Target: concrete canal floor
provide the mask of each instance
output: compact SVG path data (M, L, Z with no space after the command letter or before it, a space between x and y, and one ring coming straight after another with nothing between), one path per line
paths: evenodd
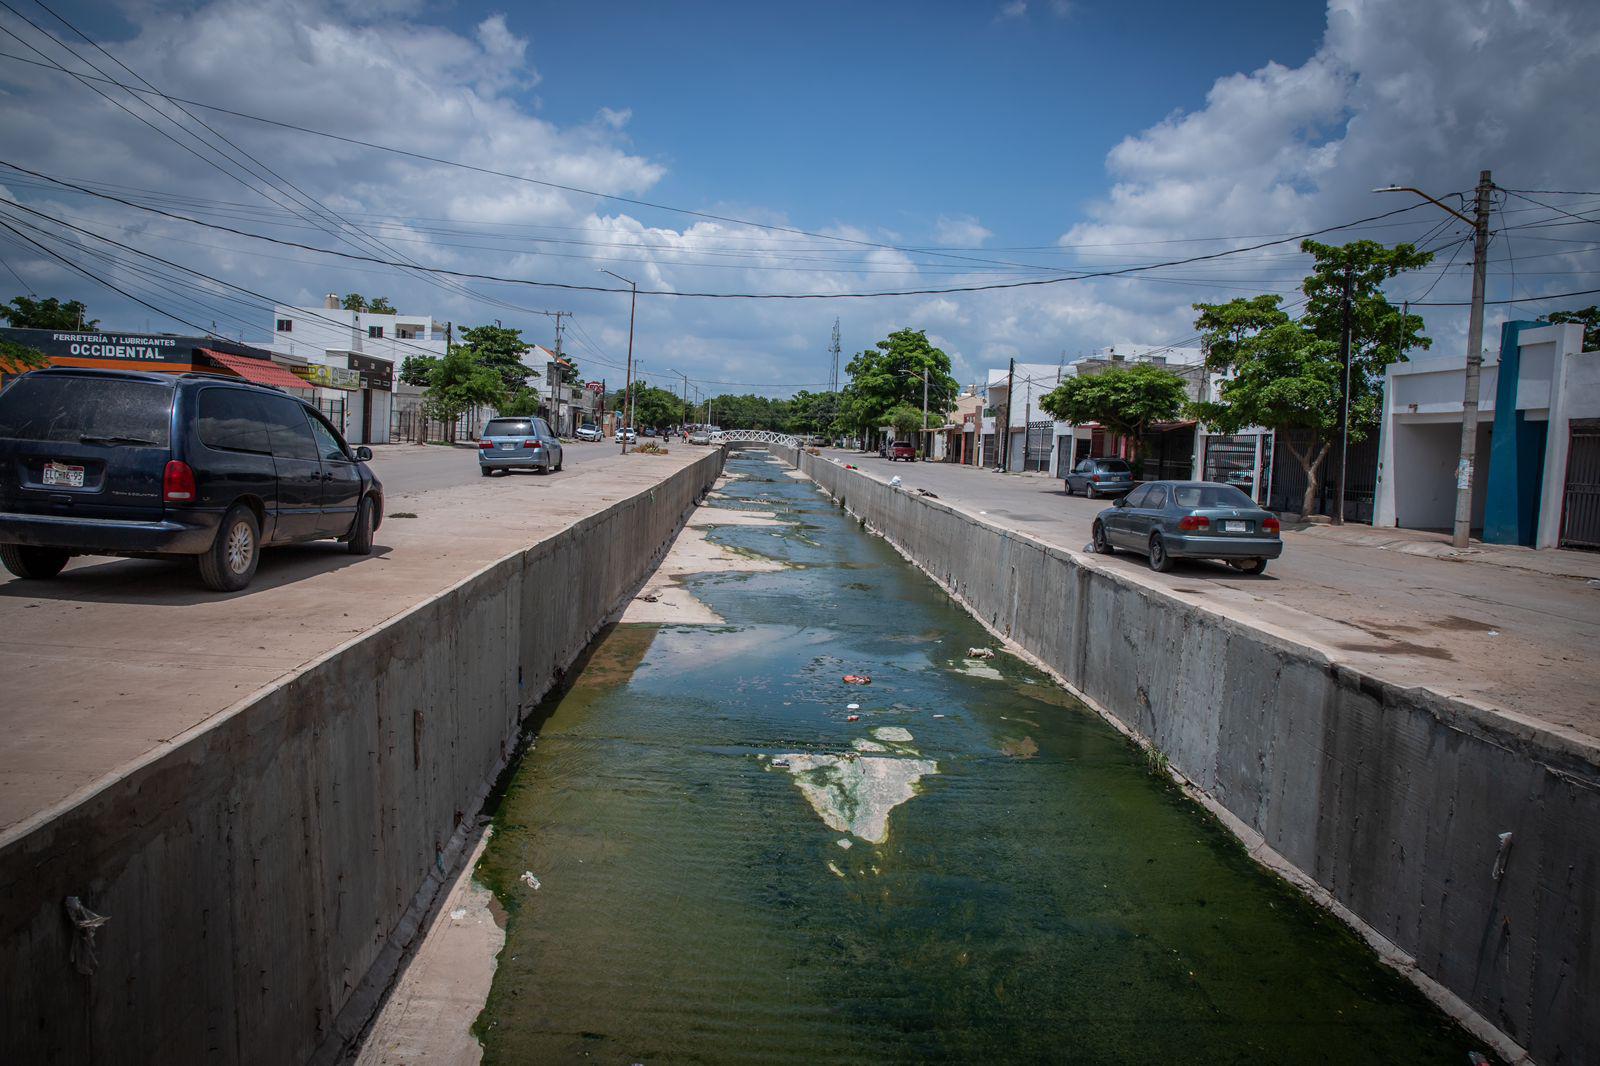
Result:
M493 907L465 881L441 918L491 953L497 938L475 917L491 911L505 938L475 1030L486 1062L1323 1062L1464 1063L1480 1046L1334 920L1267 872L1124 738L1044 676L1012 657L969 658L968 649L993 647L986 633L927 579L776 461L734 454L727 479L688 531L702 573L671 561L647 586L650 622L625 622L604 635L546 714L496 806L475 879L496 895ZM407 1011L464 1061L474 1059L461 998L428 1021L427 996L408 991ZM391 1020L380 1020L363 1060L409 1062Z

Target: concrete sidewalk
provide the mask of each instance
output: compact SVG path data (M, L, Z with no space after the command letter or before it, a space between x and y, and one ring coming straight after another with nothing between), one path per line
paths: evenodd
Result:
M1587 749L1600 740L1600 666L1600 589L1588 583L1600 577L1600 558L1577 552L1544 552L1476 545L1474 551L1455 553L1436 535L1358 526L1312 526L1284 533L1285 553L1260 577L1245 576L1212 563L1181 563L1168 575L1149 571L1141 557L1122 552L1101 561L1152 587L1312 647L1336 663L1348 664L1401 686L1421 686L1486 707L1535 729L1566 736ZM884 483L898 475L907 491L928 490L958 510L1073 552L1085 549L1094 517L1109 503L1066 496L1058 478L1005 475L958 465L891 463L875 456L831 449L823 454Z
M452 487L390 495L373 555L355 558L334 541L267 550L251 588L232 596L209 592L182 562L79 558L54 582L0 581L0 673L7 685L0 711L0 836L82 794L125 765L312 661L504 557L601 510L616 500L650 489L706 453L682 447L665 456L595 457L558 475L478 479Z

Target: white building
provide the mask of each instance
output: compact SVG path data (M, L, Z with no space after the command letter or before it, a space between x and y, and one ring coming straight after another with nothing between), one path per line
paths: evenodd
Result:
M1518 543L1535 547L1600 547L1600 351L1582 352L1582 326L1510 321L1502 327L1499 353L1486 353L1480 378L1478 435L1473 473L1473 528L1493 543ZM1382 417L1374 526L1445 530L1453 526L1465 380L1464 355L1422 358L1388 367Z
M446 349L448 329L426 315L390 314L343 310L336 295L329 294L322 307L275 306L273 338L266 346L279 353L307 361L305 376L316 388L316 404L340 426L351 443L389 443L393 389L399 368L408 355L442 356Z

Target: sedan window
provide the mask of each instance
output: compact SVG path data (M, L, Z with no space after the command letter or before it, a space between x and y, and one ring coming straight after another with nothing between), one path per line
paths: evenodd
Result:
M1255 508L1255 503L1245 494L1235 487L1223 485L1185 485L1175 488L1175 502L1180 508L1189 509L1220 508Z
M1166 506L1168 493L1166 487L1157 485L1148 487L1144 500L1139 506L1149 509L1160 509Z
M1131 491L1125 498L1125 506L1133 508L1143 507L1150 494L1150 486L1142 485Z

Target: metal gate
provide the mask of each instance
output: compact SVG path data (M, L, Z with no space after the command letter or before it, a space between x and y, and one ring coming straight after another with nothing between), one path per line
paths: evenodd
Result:
M1029 423L1025 438L1022 469L1026 471L1047 471L1049 467L1049 459L1053 444L1052 433L1054 426L1052 421L1035 421Z
M1571 429L1564 493L1562 526L1559 543L1561 547L1600 549L1600 419L1574 420L1570 423Z

